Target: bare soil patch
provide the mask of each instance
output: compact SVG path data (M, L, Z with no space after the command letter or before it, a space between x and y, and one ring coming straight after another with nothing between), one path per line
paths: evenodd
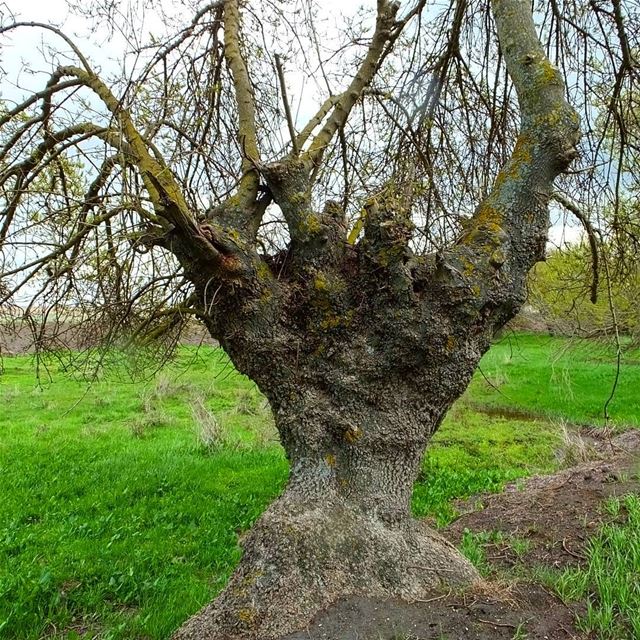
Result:
M559 568L577 564L582 560L587 539L595 533L607 517L600 507L608 497L636 493L640 490L638 475L638 455L640 451L640 431L629 431L607 441L593 442L593 446L600 448L599 454L608 458L584 463L552 475L533 477L525 481L508 485L503 493L478 497L459 503L458 508L464 514L446 529L445 534L455 544L459 543L465 530L501 532L507 541L495 544L489 559L497 567L512 566L518 562L532 566L537 564ZM517 556L507 540L514 537L528 541L529 550Z
M484 548L492 571L491 580L464 594L434 592L433 597L419 602L407 602L354 597L336 603L315 618L306 630L287 636L286 640L475 640L526 638L530 640L587 640L575 627L575 618L584 608L583 604L568 606L543 586L527 576L535 566L562 568L583 562L586 542L608 518L601 504L608 497L640 492L638 461L640 453L640 431L630 431L610 439L591 436L590 443L602 459L583 463L552 475L535 477L508 486L503 493L478 496L458 504L463 515L443 531L444 535L458 545L465 532L499 532L496 542L488 542ZM512 542L515 538L521 543L516 554Z
M80 351L99 346L99 333L91 326L85 327L67 322L48 326L43 330L39 327L31 327L24 321L3 321L0 317L0 355L9 356L29 354L37 351L37 343L41 350L63 350ZM194 323L185 328L180 339L180 344L194 346L206 345L217 346L216 342L208 334L201 325Z
M496 595L481 592L462 595L451 595L428 602L409 603L395 600L380 600L365 598L351 598L338 603L317 618L306 630L287 636L286 640L477 640L512 640L519 631L528 633L527 639L565 640L579 638L572 625L576 613L538 585L523 584L511 589L507 595L496 589Z

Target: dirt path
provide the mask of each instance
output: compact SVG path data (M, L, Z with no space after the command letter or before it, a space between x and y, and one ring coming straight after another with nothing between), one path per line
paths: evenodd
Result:
M602 501L611 496L640 492L638 461L640 454L640 431L630 431L611 439L591 439L593 447L602 459L584 463L549 476L539 476L508 486L503 493L477 496L457 505L463 515L442 532L453 542L459 544L466 530L474 533L489 532L493 534L484 546L493 578L464 595L435 593L425 601L411 603L360 598L351 598L337 603L316 618L306 630L287 636L286 640L508 640L524 638L528 640L581 640L587 638L577 631L573 621L584 605L567 606L541 585L526 579L515 579L513 569L517 564L520 575L526 575L526 570L539 565L561 568L583 562L585 544L607 517L601 510Z

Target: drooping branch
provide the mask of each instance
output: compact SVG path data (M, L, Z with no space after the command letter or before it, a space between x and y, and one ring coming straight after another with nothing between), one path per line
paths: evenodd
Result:
M595 305L598 299L598 292L600 277L600 271L599 267L600 259L600 255L598 249L598 243L595 230L588 217L580 208L577 204L573 202L562 193L555 191L552 196L554 200L562 205L576 217L583 226L587 234L591 255L591 266L592 276L590 300Z
M23 263L18 267L4 271L2 275L6 278L16 274L25 274L24 279L10 289L0 300L1 305L11 300L12 296L37 275L37 273L58 258L65 255L66 251L75 247L100 225L106 222L127 210L135 208L133 205L127 204L113 208L98 215L80 225L78 231L50 252L31 261ZM62 272L58 271L53 276L60 276Z
M54 241L52 251L40 255L32 261L19 263L13 268L3 269L3 278L11 278L22 271L27 277L8 287L8 294L12 295L46 267L62 258L70 265L76 264L86 239L104 225L108 249L113 261L115 255L110 220L118 215L121 219L119 230L133 223L130 212L136 212L144 237L155 234L157 244L174 252L174 242L160 236L179 234L189 241L176 243L182 250L181 258L188 260L195 256L208 264L210 270L230 267L229 250L237 250L222 237L224 230L211 226L204 232L197 224L184 199L182 188L155 145L140 134L128 110L97 75L78 67L65 66L57 69L50 79L45 90L39 93L42 104L41 114L22 121L3 143L3 156L10 154L14 162L7 163L0 175L5 206L0 231L0 245L5 243L21 201L30 208L41 187L34 181L41 176L57 176L61 182L61 203L58 209L46 213L52 220L76 215L76 224L62 230L62 239ZM52 108L51 99L59 83L71 88L86 86L99 97L110 113L115 124L103 126L92 123L73 124L65 128L52 130L52 116L60 107ZM59 162L69 150L77 150L88 160L98 149L82 151L81 144L92 139L101 140L117 152L104 162L82 198L79 193L80 185L76 181L72 199L69 192L65 170ZM109 204L107 195L101 193L116 163L123 167L118 181L127 180L126 172L131 170L142 179L154 213L140 205L145 196L140 192L132 198L126 197L128 190L126 182L120 184L126 190L121 194L122 204L114 207ZM37 101L27 100L11 111L7 121L13 116L20 116ZM43 138L24 159L13 159L31 144L37 134ZM95 206L110 213L106 219L102 213L88 219L88 212ZM21 219L17 234L24 233L28 228ZM50 277L42 287L48 287L52 282ZM63 80L69 75L74 79L69 82ZM51 273L61 274L55 267Z
M77 57L83 67L85 72L89 73L93 73L92 69L87 59L79 48L69 36L55 26L49 24L33 21L21 21L12 23L0 28L0 34L7 33L17 28L25 27L41 29L52 32L64 41L71 49Z
M433 66L431 79L424 104L420 106L419 126L429 129L434 111L439 102L441 92L446 83L446 78L449 72L450 66L454 57L459 56L460 38L468 5L468 0L456 0L454 14L446 47Z
M622 54L623 67L627 70L631 70L635 66L632 55L622 13L621 0L612 0L614 17Z
M128 145L122 141L118 131L90 123L80 123L55 132L47 132L44 139L25 160L10 165L0 173L0 186L9 197L6 207L0 212L3 218L3 222L0 228L0 246L5 241L20 201L27 192L30 184L67 149L93 137L97 138L126 154ZM6 148L0 156L1 161L10 148ZM9 186L9 182L13 177L14 183Z

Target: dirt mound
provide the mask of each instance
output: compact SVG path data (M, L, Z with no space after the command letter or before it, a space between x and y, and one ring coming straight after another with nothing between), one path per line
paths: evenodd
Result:
M607 497L640 491L637 460L640 453L640 431L630 431L613 438L592 438L593 448L603 459L584 463L549 476L539 476L508 486L503 493L474 497L457 505L464 514L442 532L453 542L459 544L466 531L491 533L483 546L491 569L496 573L518 564L529 568L539 565L562 567L578 564L584 560L584 545L607 517L600 506ZM526 638L530 640L579 640L587 637L576 629L574 622L583 605L568 607L541 585L525 580L505 584L504 580L493 580L463 594L434 593L432 598L410 603L394 600L380 600L354 597L338 602L321 614L303 631L287 636L286 640L476 640Z
M495 594L479 592L462 595L435 596L431 602L426 601L410 603L394 600L387 601L362 598L353 598L340 602L316 619L306 630L287 636L286 640L476 640L482 639L511 640L515 637L525 637L529 640L565 640L578 638L573 627L575 612L539 586L523 584L504 594L497 588ZM526 631L527 636L517 636Z
M535 476L525 481L508 485L503 493L478 497L459 503L457 508L464 514L448 527L444 534L455 544L459 544L466 529L472 532L501 532L494 544L490 558L498 566L511 566L519 561L529 565L543 565L562 568L577 563L583 559L584 546L588 538L594 534L606 517L601 508L602 503L606 498L639 491L640 487L637 472L637 463L640 452L640 431L629 431L609 440L602 440L596 445L601 455L610 459L587 462L549 476ZM526 541L526 551L521 547L515 552L510 543L513 538Z

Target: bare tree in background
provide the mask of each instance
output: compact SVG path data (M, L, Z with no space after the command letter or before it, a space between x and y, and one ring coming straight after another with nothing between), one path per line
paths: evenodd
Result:
M3 107L0 140L0 299L5 307L29 299L25 313L42 339L45 326L65 326L65 317L113 346L121 339L176 337L189 318L197 318L268 398L292 470L287 488L243 540L244 555L225 592L178 631L176 638L273 638L303 626L316 611L347 594L419 598L443 583L460 587L478 578L472 566L435 532L410 517L409 501L424 449L452 403L463 392L496 330L513 317L525 300L527 272L544 255L554 183L581 151L581 163L562 179L563 201L586 213L617 203L638 150L637 59L638 2L555 0L540 3L537 34L530 0L378 2L374 13L360 13L338 33L327 30L321 9L310 0L291 2L222 0L195 9L193 20L160 44L131 43L129 75L103 80L77 46L60 31L47 25L11 23L1 29L8 38L24 28L52 30L60 39L60 52L51 52L52 71L39 89ZM305 78L304 94L321 96L316 115L301 123L300 90L286 86L293 75ZM120 24L111 4L92 8L104 23ZM587 134L580 144L578 110Z

